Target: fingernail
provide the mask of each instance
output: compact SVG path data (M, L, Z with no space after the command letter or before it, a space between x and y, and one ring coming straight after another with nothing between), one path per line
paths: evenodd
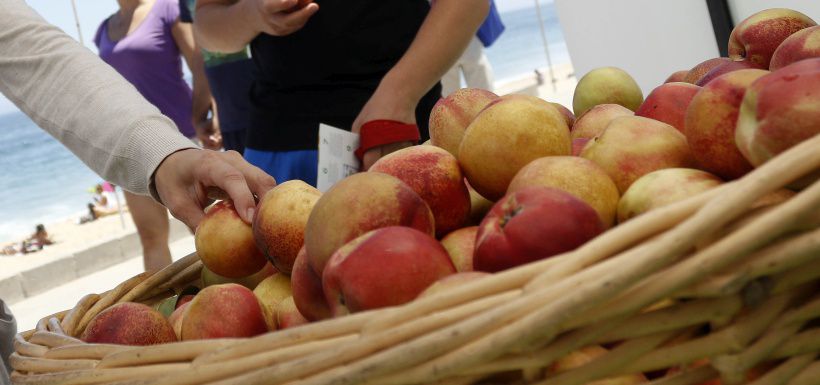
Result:
M253 219L255 210L253 209L255 208L248 208L246 212L247 216L247 219L250 223Z

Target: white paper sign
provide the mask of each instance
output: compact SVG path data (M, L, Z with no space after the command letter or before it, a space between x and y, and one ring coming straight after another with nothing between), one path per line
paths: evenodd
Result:
M355 133L320 123L319 130L318 170L317 187L320 191L325 192L334 184L340 180L359 171L360 167L360 163L354 152L359 146L359 135Z

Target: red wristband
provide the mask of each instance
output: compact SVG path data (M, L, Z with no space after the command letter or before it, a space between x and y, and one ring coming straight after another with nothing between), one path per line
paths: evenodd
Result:
M360 147L355 151L355 155L361 160L366 152L371 149L388 144L407 141L417 143L420 139L420 134L418 128L415 124L409 124L391 120L376 120L365 123L361 126L360 133Z

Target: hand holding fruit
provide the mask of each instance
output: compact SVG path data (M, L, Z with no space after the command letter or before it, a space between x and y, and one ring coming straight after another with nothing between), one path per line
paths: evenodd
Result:
M196 228L203 217L203 209L210 203L209 190L215 188L227 194L233 201L242 220L248 223L252 221L256 203L253 195L261 196L276 185L276 181L269 175L244 160L241 155L233 151L221 152L193 149L186 149L167 156L156 169L153 180L158 197L174 216L182 221L191 228Z

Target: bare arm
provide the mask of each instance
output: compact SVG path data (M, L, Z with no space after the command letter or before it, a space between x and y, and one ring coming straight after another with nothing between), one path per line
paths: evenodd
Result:
M191 24L181 22L177 20L172 27L172 35L190 70L193 78L192 123L196 131L198 139L202 142L204 148L211 149L218 149L222 146L218 138L219 134L208 115L212 109L212 98L204 67L204 62L201 50L196 43L192 31Z
M415 123L415 108L422 96L432 88L461 55L485 18L489 10L489 2L485 0L436 0L410 47L395 66L383 78L374 94L359 114L352 127L354 132L358 132L362 124L377 119L388 119ZM364 161L366 168L381 156L382 152L376 149L366 153Z
M489 2L485 0L436 0L410 47L400 60L388 73L380 84L380 88L385 87L393 91L402 91L405 98L414 105L426 94L455 63L466 48L489 11Z
M197 0L195 31L198 40L203 47L211 51L227 53L235 52L245 48L259 33L265 33L276 36L283 36L299 30L319 8L317 4L312 3L296 11L291 11L298 4L298 0Z

